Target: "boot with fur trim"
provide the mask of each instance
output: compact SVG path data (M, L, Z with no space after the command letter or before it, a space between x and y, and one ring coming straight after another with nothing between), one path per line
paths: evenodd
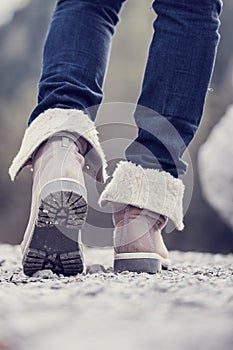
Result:
M31 276L34 272L44 269L50 269L57 274L74 275L83 271L83 261L78 238L79 231L83 225L87 214L87 194L83 174L84 170L100 182L104 182L106 178L105 168L106 164L103 152L99 143L94 123L82 111L72 110L53 109L47 111L34 120L25 133L23 141L19 152L15 158L9 171L12 179L28 164L33 168L33 182L31 208L30 216L22 244L24 274Z
M100 198L99 204L102 206L108 203L112 203L113 207L113 219L115 227L114 234L114 247L115 251L114 266L116 272L125 271L155 273L161 271L161 267L169 268L171 265L167 249L163 241L161 234L161 230L165 227L168 218L172 220L178 230L183 230L183 217L182 202L184 186L181 180L175 178L167 172L150 169L144 169L140 166L126 161L121 161L113 174L111 182L107 185Z

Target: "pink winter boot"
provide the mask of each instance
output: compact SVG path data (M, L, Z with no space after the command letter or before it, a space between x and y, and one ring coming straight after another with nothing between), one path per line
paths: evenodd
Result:
M23 268L26 275L31 275L38 270L49 269L58 274L70 275L74 275L83 271L82 255L79 247L78 238L79 231L84 224L87 213L87 194L84 181L83 172L84 159L82 154L84 154L87 143L83 140L77 144L72 138L72 134L64 134L60 136L56 135L39 148L35 155L32 163L33 169L33 182L31 208L29 221L22 244L23 258Z
M183 214L182 203L184 186L181 180L173 177L170 173L153 169L145 169L140 166L130 162L125 161L121 161L114 172L111 180L101 195L99 203L103 205L111 202L113 209L113 221L115 226L114 235L114 248L115 252L114 261L114 268L116 272L125 271L155 273L161 271L162 267L169 268L171 265L168 252L161 235L161 231L166 225L168 219L172 220L178 230L183 230Z
M23 241L21 245L23 254L23 267L25 274L30 276L38 270L49 269L58 274L75 275L83 271L83 261L79 241L79 232L85 221L87 213L87 196L83 173L84 172L103 184L107 177L106 170L106 162L103 151L99 142L98 135L94 122L82 111L70 109L70 110L55 108L47 110L36 118L30 125L25 132L20 149L13 161L9 171L12 181L24 167L29 166L33 168L33 185L30 217Z

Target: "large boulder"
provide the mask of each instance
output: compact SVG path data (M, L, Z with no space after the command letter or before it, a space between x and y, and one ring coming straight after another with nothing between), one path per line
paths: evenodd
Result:
M233 230L233 104L227 110L226 114L222 117L219 123L214 127L205 143L200 148L198 158L198 168L203 192L206 198L211 205L230 226Z

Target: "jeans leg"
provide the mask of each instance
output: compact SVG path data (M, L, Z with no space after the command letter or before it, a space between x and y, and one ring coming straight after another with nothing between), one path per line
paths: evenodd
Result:
M83 110L91 106L99 105L102 99L102 86L108 61L110 47L111 41L115 26L118 21L118 14L122 4L126 0L59 0L55 9L49 29L44 48L42 72L41 78L39 83L38 104L32 113L29 119L29 125L40 114L50 108L79 109ZM94 120L97 109L93 108L90 117Z
M126 158L134 163L139 164L146 168L162 169L169 172L176 177L180 174L185 173L187 165L181 159L183 152L195 135L201 119L206 94L210 80L216 53L216 49L219 39L218 29L219 25L219 16L221 9L221 0L154 0L153 7L158 16L154 23L154 33L150 47L146 69L141 93L135 113L135 120L138 127L138 138L126 149Z

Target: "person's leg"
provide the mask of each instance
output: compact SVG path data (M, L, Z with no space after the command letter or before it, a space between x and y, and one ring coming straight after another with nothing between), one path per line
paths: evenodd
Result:
M134 163L139 164L146 168L161 168L176 177L186 171L186 165L181 159L183 152L195 135L201 119L206 94L209 84L219 38L218 30L219 24L219 15L221 8L221 0L154 0L153 7L158 16L154 23L154 34L150 47L142 89L138 102L138 107L135 113L135 120L139 130L137 139L129 147L126 151L126 158ZM146 107L145 109L139 107Z
M178 230L183 230L183 215L182 202L184 186L178 175L184 173L187 165L180 159L184 151L194 136L200 122L201 116L215 57L218 40L219 15L221 8L220 0L154 0L153 9L159 14L154 24L154 34L151 44L141 93L135 113L135 120L138 127L138 136L126 151L126 161L120 162L113 175L112 181L108 184L100 199L101 206L110 201L113 205L115 227L114 236L115 258L115 271L125 270L150 272L155 273L161 269L161 265L168 266L168 254L161 235L161 230L166 224L166 218L171 219Z
M59 0L52 19L45 45L42 74L39 85L39 91L38 104L31 115L29 121L20 150L13 162L9 172L13 180L24 166L31 165L33 169L33 180L31 210L28 224L21 247L23 252L23 267L26 274L31 275L38 270L48 268L57 273L62 273L66 275L74 275L83 270L82 257L77 239L79 230L83 225L87 210L87 195L83 175L83 171L94 177L97 181L104 182L106 178L105 168L106 164L105 157L98 139L97 132L93 121L99 104L102 99L102 87L114 28L118 20L118 13L124 0ZM88 109L93 105L97 107Z
M39 115L45 111L52 108L75 109L84 110L89 107L99 105L102 99L102 87L108 60L111 42L115 27L118 21L118 14L122 5L125 0L59 0L53 15L44 48L42 75L39 83L38 104L32 113L29 120L29 124ZM93 113L91 117L93 121L95 117L95 109L92 109Z

